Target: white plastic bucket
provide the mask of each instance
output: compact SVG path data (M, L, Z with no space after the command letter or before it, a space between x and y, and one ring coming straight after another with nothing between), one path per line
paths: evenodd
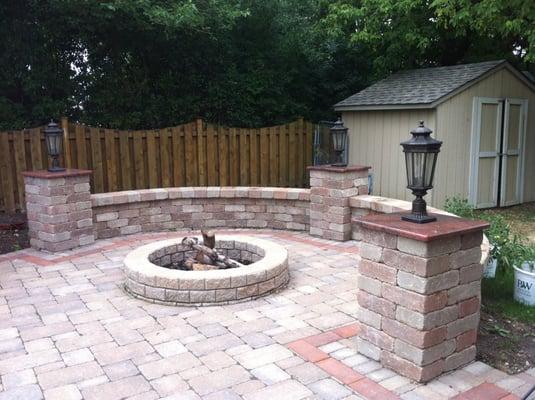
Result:
M484 278L495 278L497 266L497 259L490 257L489 258L486 263L484 268L483 275Z
M535 268L533 268L535 261L529 262L531 263L525 262L520 267L514 266L514 297L516 301L523 303L527 305L535 306Z

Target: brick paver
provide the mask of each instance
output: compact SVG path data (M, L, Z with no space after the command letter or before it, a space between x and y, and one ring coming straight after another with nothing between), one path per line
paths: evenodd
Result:
M356 337L359 329L357 300L358 242L337 243L298 233L270 231L238 231L278 242L289 250L291 279L287 288L267 297L244 303L204 308L163 306L130 298L122 288L122 259L131 249L154 240L180 236L180 232L144 234L99 241L80 249L53 254L29 249L0 256L0 400L69 399L130 400L177 399L308 399L383 400L387 399L466 400L484 399L509 400L519 399L535 380L535 370L512 377L478 362L422 385L416 384L358 353Z

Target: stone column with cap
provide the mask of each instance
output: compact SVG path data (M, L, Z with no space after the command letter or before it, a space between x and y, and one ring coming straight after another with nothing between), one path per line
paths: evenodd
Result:
M414 380L422 382L428 381L443 373L460 367L474 360L476 355L475 345L480 314L480 292L483 268L481 243L483 238L483 230L489 226L486 222L469 220L443 215L436 215L437 221L424 224L402 221L400 213L365 216L356 222L361 226L362 238L358 282L359 321L361 325L357 340L358 352L379 361L382 365Z
M60 172L38 171L31 171L23 172L25 187L26 205L30 242L31 246L36 249L57 252L71 249L94 242L93 220L90 193L90 170L68 169Z
M363 166L338 166L323 165L307 167L310 173L310 234L331 240L344 241L351 239L351 211L349 201L351 197L368 193L368 171L371 167Z

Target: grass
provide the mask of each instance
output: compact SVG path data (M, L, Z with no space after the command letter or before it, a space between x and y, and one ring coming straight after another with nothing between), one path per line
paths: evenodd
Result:
M494 315L498 314L510 319L516 320L528 323L535 323L535 307L527 306L517 302L513 299L514 289L514 272L508 268L506 271L498 269L495 279L483 279L482 286L482 300L487 312Z

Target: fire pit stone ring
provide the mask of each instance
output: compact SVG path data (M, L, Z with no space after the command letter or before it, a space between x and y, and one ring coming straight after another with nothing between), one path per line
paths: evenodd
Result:
M181 244L182 237L150 243L132 250L124 260L126 279L125 290L135 297L152 302L174 305L219 305L245 301L267 295L284 287L289 280L288 261L288 251L282 246L267 240L236 235L222 235L217 237L216 248L230 257L253 263L236 268L201 271L187 271L169 268L172 263L185 257L191 251Z

